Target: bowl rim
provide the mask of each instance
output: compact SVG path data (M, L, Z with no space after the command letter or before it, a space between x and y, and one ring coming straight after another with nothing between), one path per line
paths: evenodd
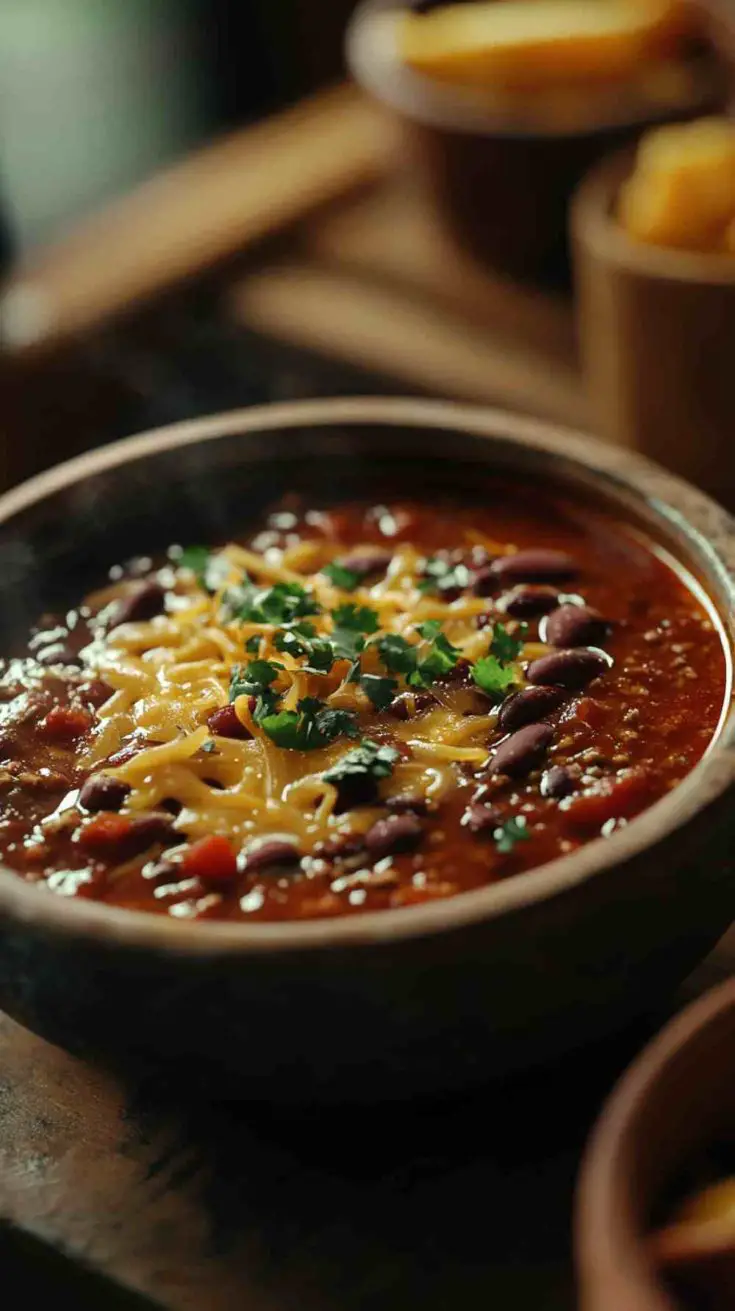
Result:
M579 1173L574 1206L574 1237L575 1261L583 1282L596 1287L613 1274L622 1281L618 1289L643 1300L626 1303L634 1311L673 1311L675 1306L657 1275L656 1267L647 1253L634 1212L633 1167L641 1121L651 1098L665 1087L688 1048L721 1023L727 1013L735 1013L735 979L731 978L713 987L673 1017L628 1066L606 1100L587 1143ZM611 1297L610 1306L618 1305Z
M547 900L633 857L685 824L732 785L735 775L735 701L729 700L712 746L692 772L669 794L608 838L593 840L572 853L504 881L435 902L326 919L278 922L188 921L45 892L0 865L0 916L65 935L149 946L175 954L203 955L372 945L448 932ZM456 430L557 459L568 471L560 480L591 479L613 500L633 497L662 525L685 536L707 565L712 587L716 578L735 609L735 519L703 493L639 455L588 436L528 417L459 402L387 397L357 397L289 402L248 408L184 421L129 437L76 457L38 475L0 496L0 530L16 515L84 479L183 446L287 428L337 427L348 425ZM732 562L728 564L710 542L711 535L732 544Z
M577 141L616 136L621 132L667 123L673 119L711 112L714 105L722 101L724 89L720 87L721 95L705 89L684 106L653 108L621 118L603 119L577 127L546 129L542 122L533 127L513 127L479 106L463 103L452 92L451 84L444 85L400 63L390 64L376 57L370 43L369 23L375 14L409 9L409 0L358 0L346 28L344 47L347 66L355 81L378 100L409 119L431 128L508 141Z
M635 147L628 147L605 157L592 167L579 184L571 200L570 221L572 234L579 247L591 251L597 259L616 268L651 280L709 287L735 287L735 255L717 252L700 252L636 241L629 237L612 212L620 187L629 175L635 161Z

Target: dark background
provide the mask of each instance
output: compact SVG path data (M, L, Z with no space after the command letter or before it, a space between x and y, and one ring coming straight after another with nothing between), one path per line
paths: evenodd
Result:
M120 193L219 132L244 123L292 101L340 75L342 35L353 0L2 0L0 7L0 190L7 237L15 253L50 239L73 224L81 214Z

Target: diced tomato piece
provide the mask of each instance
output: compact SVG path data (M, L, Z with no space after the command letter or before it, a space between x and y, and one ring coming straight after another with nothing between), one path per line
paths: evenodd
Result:
M653 781L646 771L641 769L633 769L610 780L604 780L597 788L574 795L563 808L563 813L572 827L588 830L598 830L612 818L630 819L641 811L653 798Z
M101 812L81 828L78 838L79 845L84 849L102 857L114 855L128 842L133 826L130 818L111 812Z
M588 725L593 728L600 727L605 718L605 711L603 706L592 697L586 696L581 698L570 707L565 718L575 720Z
M48 713L39 726L41 730L46 736L57 739L71 741L76 740L89 730L95 718L87 711L80 708L76 709L68 707L55 706Z
M195 841L184 854L181 861L181 869L184 877L199 878L204 883L214 883L218 884L231 882L237 876L237 862L235 853L229 841L222 835L211 835Z

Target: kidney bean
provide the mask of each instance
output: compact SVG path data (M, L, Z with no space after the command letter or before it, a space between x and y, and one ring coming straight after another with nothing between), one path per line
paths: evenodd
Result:
M475 800L468 805L461 819L462 826L467 828L474 834L484 833L495 830L502 822L502 816L496 808L488 804Z
M540 640L556 647L569 647L598 646L608 634L609 626L600 613L590 607L564 603L542 619L539 631Z
M570 771L561 766L553 766L543 774L540 785L540 792L543 797L559 800L570 795L575 789L575 781Z
M362 579L386 571L393 558L393 552L386 550L377 549L372 551L366 549L355 551L339 559L339 564L344 568L356 574Z
M402 721L407 721L435 704L435 699L429 691L420 691L418 692L407 692L397 695L389 705L386 712L393 717Z
M499 584L497 575L490 564L481 568L476 571L474 581L472 587L472 592L476 595L481 597L490 596L497 590Z
M207 726L213 735L242 740L249 739L252 735L238 717L233 703L219 708L210 714L207 720Z
M577 566L571 556L564 552L556 550L539 548L521 551L498 558L492 566L496 576L501 582L538 582L545 583L569 579L577 573Z
M421 816L428 814L429 807L425 797L410 795L399 795L387 798L385 804L388 810L395 814L410 813Z
M153 813L149 815L135 818L102 811L91 820L79 831L78 840L80 846L94 855L109 862L120 862L131 858L155 844L168 845L177 838L170 819L167 815Z
M241 858L240 867L243 873L251 873L274 867L293 865L300 862L301 857L298 847L294 842L280 838L272 838L263 841L246 850Z
M166 592L161 584L154 580L149 580L132 591L118 602L112 614L108 627L112 628L124 623L148 620L163 612Z
M419 819L414 814L407 813L391 816L377 821L368 831L365 836L365 846L371 858L377 861L389 855L410 850L417 846L423 835L423 827Z
M506 774L512 777L521 777L531 771L543 758L553 737L553 730L546 724L531 724L519 730L513 734L497 748L491 762L491 767L494 773Z
M513 618L526 619L547 613L558 605L558 591L551 586L538 586L519 586L499 598L498 607Z
M81 787L79 795L79 805L90 812L119 810L130 791L129 785L114 777L101 773L90 776Z
M562 688L542 686L526 688L510 696L502 703L498 716L498 727L502 733L512 733L526 725L537 722L558 708L565 698L566 693Z
M526 673L528 681L535 685L553 685L577 691L612 667L613 661L605 652L594 648L570 648L544 656L530 664Z

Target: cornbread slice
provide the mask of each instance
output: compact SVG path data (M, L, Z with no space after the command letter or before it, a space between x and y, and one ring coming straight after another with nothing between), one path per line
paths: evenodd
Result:
M622 77L667 48L691 25L690 9L679 0L496 0L492 2L449 5L426 14L405 14L398 30L398 45L401 58L415 70L440 79L472 83L489 82L510 88L536 87Z

